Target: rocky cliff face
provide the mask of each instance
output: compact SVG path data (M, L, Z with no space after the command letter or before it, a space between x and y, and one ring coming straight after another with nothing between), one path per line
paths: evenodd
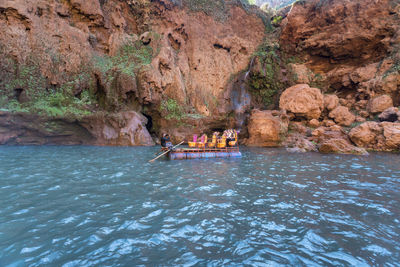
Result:
M242 127L241 137L247 137L246 144L261 146L286 146L295 151L318 150L322 152L365 153L364 149L385 150L398 150L400 143L398 126L400 115L396 107L400 105L400 3L396 0L298 0L290 7L281 10L270 22L256 8L244 5L238 0L223 1L115 0L38 0L5 0L0 3L0 45L1 54L0 71L1 108L0 123L1 143L50 143L124 145L152 144L149 133L155 136L166 130L176 139L187 138L191 133L210 132L230 127Z
M280 98L280 108L288 111L291 122L289 126L290 131L285 138L287 146L298 146L296 136L308 141L314 142L317 146L308 146L311 150L318 149L322 152L363 153L358 147L376 150L400 150L398 125L394 122L398 120L397 108L392 107L400 105L399 93L400 89L400 2L391 0L365 1L329 1L309 0L295 2L288 13L283 13L284 18L281 23L280 49L294 60L287 64L293 83L299 84L284 91Z
M251 56L264 37L264 25L261 19L238 2L223 2L223 7L216 6L211 10L205 3L194 5L191 0L179 4L169 1L154 1L142 0L132 1L66 0L36 1L24 0L10 1L6 0L0 2L0 48L1 52L0 75L1 104L3 111L24 114L30 113L42 123L47 121L64 120L75 123L74 127L90 132L90 139L84 138L76 143L131 145L149 144L148 138L131 139L127 141L104 133L104 124L112 128L116 135L135 135L136 130L145 135L169 130L176 137L182 137L193 131L193 127L200 131L212 128L224 128L234 123L230 114L234 110L230 99L231 91L226 89L230 79L248 66ZM18 131L2 138L2 143L18 143ZM12 114L1 116L2 124L6 132L7 120ZM34 139L35 131L21 126ZM43 132L48 130L45 135L53 135L52 129L42 128ZM114 120L125 121L114 128ZM62 137L51 139L63 144ZM130 124L132 120L142 122L134 126ZM15 123L12 128L18 130ZM130 125L126 130L125 124Z

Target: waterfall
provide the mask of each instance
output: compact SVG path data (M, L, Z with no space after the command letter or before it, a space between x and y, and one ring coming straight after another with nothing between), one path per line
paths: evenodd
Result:
M247 90L246 82L250 73L252 66L254 62L254 56L250 62L249 68L244 74L240 74L237 80L233 85L232 95L232 104L236 119L238 128L242 127L246 118L246 112L249 108L251 103L251 97Z

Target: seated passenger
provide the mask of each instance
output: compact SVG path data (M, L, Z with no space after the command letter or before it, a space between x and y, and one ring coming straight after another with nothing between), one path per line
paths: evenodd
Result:
M190 148L196 147L197 140L197 136L195 133L193 136L193 140L191 143L189 140L188 145Z
M205 146L207 142L207 135L205 134L204 133L201 137L200 142L198 142L197 146L201 148L205 147Z

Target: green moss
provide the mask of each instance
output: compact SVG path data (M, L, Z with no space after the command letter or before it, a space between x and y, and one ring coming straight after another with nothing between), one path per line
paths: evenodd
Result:
M266 107L274 103L275 96L285 87L283 83L279 80L280 72L280 66L283 62L280 57L279 50L279 46L276 44L272 44L264 43L256 52L254 55L261 64L261 69L257 72L252 72L249 79L248 84L250 88L249 92L250 92L256 102L263 104L265 108Z
M161 106L161 111L166 113L167 115L164 117L168 120L174 119L180 121L184 116L184 112L182 107L178 104L176 100L172 99L169 99L165 101L162 101Z
M135 77L135 73L142 67L146 65L150 64L154 56L153 53L153 49L149 46L143 45L141 41L137 41L132 44L125 44L120 48L115 56L111 56L103 55L94 57L94 67L102 73L106 77L108 81L112 81L115 77L115 73L122 73L130 76Z
M190 10L194 12L203 12L208 15L219 21L223 22L230 17L229 5L236 5L240 6L247 12L255 13L259 17L265 16L262 11L258 13L258 9L252 9L252 5L256 4L256 0L234 0L230 1L220 0L182 0L183 5L186 6ZM173 1L176 5L178 1L171 0Z
M278 24L279 26L283 18L281 17L283 16L277 16L272 19L272 24L277 26Z
M39 66L32 61L28 61L19 65L13 61L14 70L11 74L4 78L0 84L0 88L4 88L1 93L0 105L0 109L12 112L26 112L54 117L60 117L67 116L76 117L89 114L88 106L95 102L90 92L90 88L84 88L83 92L80 94L80 98L74 96L73 91L75 87L82 88L84 83L87 85L91 79L90 74L82 69L78 74L73 75L56 89L50 89L45 78L41 73ZM19 103L16 98L16 90L21 90L24 94L25 100L23 103Z

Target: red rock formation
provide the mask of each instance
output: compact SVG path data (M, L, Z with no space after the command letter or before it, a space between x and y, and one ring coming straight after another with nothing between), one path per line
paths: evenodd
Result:
M320 127L312 132L313 140L319 144L318 148L321 153L334 153L355 154L366 154L365 149L359 148L353 145L348 137L346 133L342 128L335 125L330 127Z
M97 0L45 1L20 0L12 1L0 1L0 56L0 87L5 86L7 102L13 99L14 90L19 90L17 100L23 104L22 108L32 108L40 94L51 97L53 91L61 92L71 99L79 98L82 92L89 92L96 98L88 109L92 112L102 111L124 117L119 111L124 110L143 112L153 117L154 131L159 132L165 130L176 131L178 123L187 125L201 120L208 130L215 122L219 122L218 129L230 123L229 112L233 110L229 91L225 88L231 76L247 68L251 56L264 37L264 25L261 19L236 4L226 4L225 21L219 20L200 11L195 12L185 7L174 6L170 1L101 1ZM108 140L103 135L95 135L99 142L105 144L134 144L132 138L122 139L113 137ZM29 75L35 76L40 83L34 89L25 82L24 69L29 69ZM176 135L186 135L192 127L180 128ZM105 124L113 125L112 120ZM192 116L198 119L193 121ZM143 125L143 131L147 131Z
M338 124L344 126L350 126L355 120L355 115L351 113L347 107L339 106L338 106L329 113L329 117L333 119Z
M143 127L147 124L147 119L135 112L131 111L108 115L100 113L84 117L79 120L73 119L65 119L49 118L41 116L22 113L18 114L13 114L6 112L0 112L0 144L17 145L22 144L39 145L52 144L75 145L113 145L140 146L153 145L154 143L146 128Z
M369 112L373 114L380 113L387 109L388 108L393 107L393 103L391 97L387 95L383 95L374 98L369 101L367 108Z
M318 83L323 90L334 89L344 96L350 93L358 100L370 99L377 94L387 94L392 97L395 105L400 104L400 100L398 92L400 84L399 66L400 62L400 54L397 46L400 41L400 22L398 2L390 0L323 1L315 0L296 2L287 16L282 23L282 31L280 42L283 48L290 54L296 57L303 63L303 67L298 69L308 68L312 73L308 74L310 82ZM295 71L296 76L302 76L303 71Z
M310 119L317 119L319 118L324 107L324 100L320 90L316 88L311 88L306 84L299 84L285 90L281 95L279 105L281 109L286 110L298 116L304 117Z
M248 128L249 134L249 138L246 143L247 145L251 146L274 147L280 146L283 140L283 138L287 133L288 127L288 123L287 118L285 114L269 111L265 111L253 110L251 115L249 124Z
M400 149L400 123L382 122L383 123L373 122L366 122L354 128L350 131L349 136L354 143L358 146L370 149L377 150L387 151L398 150Z

